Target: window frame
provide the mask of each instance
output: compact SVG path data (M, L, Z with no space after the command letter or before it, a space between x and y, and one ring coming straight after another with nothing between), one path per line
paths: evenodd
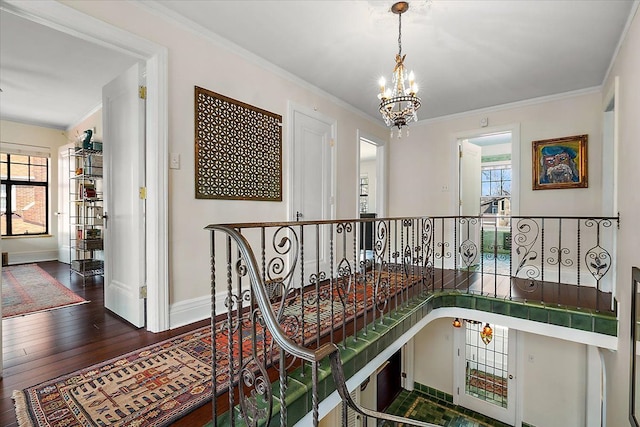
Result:
M50 175L51 159L47 156L26 154L15 154L4 152L0 154L6 155L6 166L7 164L6 178L0 179L1 183L5 188L5 212L6 230L1 237L24 237L49 235L49 229L50 225L49 212L50 184ZM13 213L12 209L13 195L13 186L32 187L44 187L45 193L45 218L44 231L36 233L25 233L15 234L13 231ZM12 165L26 165L28 169L28 180L14 179L11 174ZM33 166L44 167L45 171L46 181L31 180L31 169ZM27 157L27 163L11 162L11 156L18 156ZM32 158L45 159L44 165L39 165L32 163ZM0 163L5 163L5 161L0 161Z

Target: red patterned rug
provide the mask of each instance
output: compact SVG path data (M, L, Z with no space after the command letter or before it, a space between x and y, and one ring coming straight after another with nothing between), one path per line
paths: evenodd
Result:
M211 327L205 327L98 364L13 393L19 426L140 426L159 427L166 426L198 407L212 400L212 346ZM255 325L255 342L251 342L253 334L243 327L229 330L227 321L216 322L215 348L216 352L216 396L226 392L229 381L229 367L233 368L233 384L238 380L240 347L246 359L255 348L256 353L263 353L266 360L279 352L269 333L259 325ZM285 312L304 312L303 327L290 337L297 341L314 342L318 333L323 334L372 304L372 294L370 290L353 292L347 306L326 300L315 304L300 304L304 299L300 293L285 299ZM318 325L316 313L320 310L320 321ZM274 310L281 305L277 301ZM360 282L355 290L362 288ZM283 326L287 329L286 320Z
M88 302L63 285L35 264L27 264L2 267L2 317L4 318L24 315Z
M46 382L22 391L13 391L18 426L165 426L197 407L209 401L211 396L211 338L210 327L206 327L129 353L102 363Z

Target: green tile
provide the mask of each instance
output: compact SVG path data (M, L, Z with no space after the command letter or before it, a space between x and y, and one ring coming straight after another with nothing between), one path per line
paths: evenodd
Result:
M510 308L508 303L503 301L498 300L494 300L493 302L492 300L492 312L498 314L507 315L508 317L509 313Z
M571 314L570 312L557 309L549 309L549 323L554 325L570 327L571 323Z
M510 310L510 316L515 317L523 319L527 319L529 315L529 307L523 304L515 303L511 303Z
M456 305L456 295L446 294L448 295L443 295L441 298L443 307L455 307Z
M608 318L600 316L594 316L594 332L600 333L612 336L617 336L617 320L613 318Z
M475 307L475 300L472 295L462 294L456 296L456 307L474 309Z
M492 301L487 298L483 297L475 297L476 301L475 306L477 310L482 311L491 312L491 302Z
M571 326L573 329L577 329L585 331L592 331L592 316L586 314L574 312L571 315Z
M530 306L528 312L529 310L529 320L540 322L547 323L549 322L548 315L548 310L545 308L533 306Z

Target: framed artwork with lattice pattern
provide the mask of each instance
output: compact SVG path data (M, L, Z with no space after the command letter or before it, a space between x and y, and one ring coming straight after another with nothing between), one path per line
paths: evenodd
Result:
M195 85L195 195L197 199L224 199L270 201L282 201L282 117L278 115L199 87Z

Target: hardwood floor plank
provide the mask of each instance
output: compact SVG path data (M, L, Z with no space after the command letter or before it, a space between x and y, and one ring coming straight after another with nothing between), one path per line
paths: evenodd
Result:
M37 263L44 270L77 294L91 302L75 306L56 309L51 311L6 319L2 321L3 335L3 376L0 380L0 425L8 427L18 427L11 397L14 390L20 390L68 373L108 360L142 347L153 344L209 324L207 320L172 330L156 334L134 327L104 308L104 300L102 278L95 278L84 285L78 275L70 275L68 265L56 262ZM205 405L188 418L198 426L211 419L210 405Z

